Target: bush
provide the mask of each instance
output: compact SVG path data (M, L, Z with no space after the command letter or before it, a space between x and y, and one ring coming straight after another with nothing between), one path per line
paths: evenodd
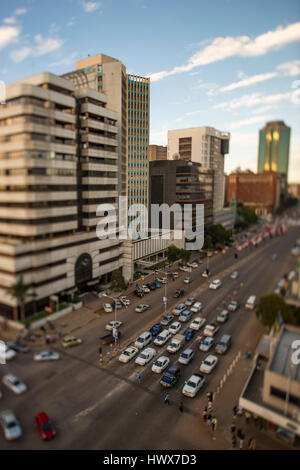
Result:
M127 285L126 286L125 280L120 270L115 270L117 271L113 271L111 277L111 288L114 290L122 290L126 289Z

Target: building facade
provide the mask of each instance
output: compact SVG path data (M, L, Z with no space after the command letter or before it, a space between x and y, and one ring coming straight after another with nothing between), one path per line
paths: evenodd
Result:
M288 191L291 196L299 199L300 197L300 183L291 183L289 184L288 185Z
M221 132L211 127L199 127L195 128L175 130L168 131L168 159L171 160L175 158L179 158L185 160L191 160L200 163L204 168L208 168L214 171L213 209L214 212L220 211L224 205L224 194L225 190L224 181L224 156L229 153L229 147L230 133Z
M107 100L105 94L84 88L75 92L73 82L49 73L42 73L6 86L6 104L0 105L0 313L18 318L18 302L11 294L11 288L20 278L29 289L26 304L26 315L39 311L49 304L49 296L77 289L81 290L105 280L113 270L122 268L122 249L118 240L99 240L96 234L96 226L101 218L96 218L96 207L102 203L109 203L117 206L118 186L118 136L117 113L107 108Z
M149 145L149 161L163 160L167 160L167 146L151 145Z
M285 177L286 182L288 178L289 160L290 134L291 129L285 125L283 121L276 121L272 122L269 122L260 130L259 135L258 166L258 172L270 171L277 172Z
M239 173L231 173L228 177L228 183L227 202L231 201L233 196L237 202L241 202L246 206L255 210L256 214L265 216L274 213L280 204L281 182L281 178L279 174L274 172L253 173L251 172L241 172Z

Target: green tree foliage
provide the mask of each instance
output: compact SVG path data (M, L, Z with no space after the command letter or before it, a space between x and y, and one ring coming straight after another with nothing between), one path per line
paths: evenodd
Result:
M29 293L31 286L25 285L21 276L8 290L11 296L15 298L17 301L17 303L20 308L20 320L23 322L25 319L25 304L27 299L37 296L36 295L35 293Z
M230 242L231 238L230 232L225 229L221 224L215 224L210 226L205 229L205 243L211 246L206 247L211 249L212 245L221 244L225 244Z
M237 205L237 221L235 224L235 228L238 229L245 229L250 226L256 223L257 223L258 219L257 215L256 215L254 210L250 208L245 206L240 202L238 202Z
M168 252L167 253L168 259L170 262L174 262L177 260L182 259L185 263L189 261L190 259L191 254L189 250L182 249L178 248L174 245L170 245L168 248Z
M270 327L274 325L280 316L284 323L298 324L297 321L299 322L300 318L299 312L296 311L300 309L291 308L285 301L283 297L275 294L272 294L261 297L255 312L257 317L263 325Z
M126 283L121 271L117 270L116 270L112 272L111 279L111 286L113 290L123 290L127 288Z

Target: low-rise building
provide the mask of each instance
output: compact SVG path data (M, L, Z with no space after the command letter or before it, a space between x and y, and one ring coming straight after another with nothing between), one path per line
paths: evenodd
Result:
M163 160L167 160L167 146L151 145L149 145L149 161Z

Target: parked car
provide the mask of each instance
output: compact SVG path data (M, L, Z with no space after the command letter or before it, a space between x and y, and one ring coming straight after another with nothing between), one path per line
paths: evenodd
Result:
M5 374L2 379L2 383L8 387L12 392L18 395L19 395L27 391L27 387L18 377L13 374Z
M135 296L140 297L144 297L145 294L143 290L139 289L135 289L134 292Z
M176 321L172 323L169 328L170 333L174 335L175 334L177 334L180 330L182 326L180 322Z
M156 355L156 350L152 348L146 348L139 354L135 360L135 362L136 364L144 366L145 365Z
M155 323L149 330L149 331L152 335L153 336L157 336L163 329L163 327L161 323Z
M121 333L119 330L115 330L117 331L117 338L113 335L113 331L112 329L109 333L99 338L101 346L102 345L109 345L115 343L117 339L118 339L121 337Z
M179 321L184 323L190 320L192 316L192 312L189 310L184 310L180 315L179 317Z
M228 310L229 311L234 312L238 309L239 305L237 301L233 300L229 303L229 304L227 308Z
M106 313L111 313L113 312L113 308L111 304L109 303L104 303L103 308Z
M217 280L212 281L209 286L209 289L211 289L215 290L219 288L222 284L222 283L219 279L215 279Z
M154 341L154 344L158 346L162 346L170 339L171 335L172 334L168 331L170 330L165 329L158 335Z
M116 300L116 302L115 300L113 304L114 308L116 308L118 310L123 308L123 306L120 300Z
M143 285L141 288L145 294L150 293L151 290L150 289L147 285Z
M173 295L174 298L178 298L184 296L184 290L181 289L177 289Z
M196 330L193 330L195 329L189 327L189 328L186 329L183 333L183 334L185 337L186 341L189 341L194 337Z
M105 327L105 328L107 331L111 331L116 328L119 328L123 323L122 321L114 320L112 321L110 321Z
M20 424L15 415L11 410L5 410L0 413L0 422L3 430L4 436L6 440L14 440L19 438L22 434L22 430Z
M0 365L1 363L5 363L8 361L12 359L16 356L16 351L10 348L6 345L4 345L4 348L0 348Z
M130 304L130 299L126 296L120 296L119 299L124 306L129 306Z
M154 282L155 288L161 288L162 286L160 282L156 281Z
M178 278L179 275L178 272L174 272L172 274L171 272L171 276L175 279Z
M218 332L219 328L219 326L214 322L209 323L211 324L206 325L206 327L204 329L203 334L206 336L213 336Z
M194 356L194 352L193 349L189 348L186 348L180 355L178 361L179 363L184 365L188 365Z
M35 417L34 421L38 431L42 439L46 441L46 440L50 440L54 438L56 436L56 432L54 427L48 416L45 412L39 412Z
M256 305L256 297L255 295L251 295L248 299L245 305L245 308L248 309L253 310Z
M50 361L57 360L60 358L60 354L54 351L42 351L40 352L35 354L33 358L35 362L36 361L39 362L46 361Z
M224 310L220 312L217 317L217 322L219 323L223 323L227 321L229 317L229 313L228 310Z
M185 383L185 384L182 390L183 395L184 395L188 397L194 398L198 392L203 386L205 382L205 378L204 376L200 374L194 373Z
M236 271L234 271L230 276L231 279L234 280L238 278L239 277L239 273Z
M191 308L190 307L191 312L196 313L200 312L202 309L202 303L198 301L194 303Z
M82 339L74 336L67 336L65 337L64 337L61 343L64 348L66 348L76 346L83 343Z
M210 273L209 269L205 269L202 273L202 277L204 278L208 278Z
M173 320L174 316L175 315L165 315L162 319L160 323L162 324L160 325L166 326Z
M188 266L181 266L180 265L179 270L186 272L190 270L189 269Z
M168 366L170 362L170 359L166 356L160 356L160 357L156 359L152 366L152 371L156 373L160 373L164 371Z
M8 341L7 343L7 347L14 350L14 351L22 353L25 353L30 351L30 348L27 346L28 345L19 341Z
M186 308L186 305L183 303L181 303L175 307L172 312L175 316L179 316Z
M157 280L156 281L160 283L165 284L167 283L167 277L159 277L155 279Z
M187 307L191 307L195 302L195 298L193 297L188 298L185 302L185 304Z
M119 361L123 363L128 363L134 357L135 357L138 352L138 348L137 348L133 346L130 346L126 348L119 357Z
M156 287L154 282L151 283L146 285L148 286L151 291L156 290Z
M191 328L192 328L197 331L203 326L206 320L204 317L197 317L191 322L190 327Z
M186 277L183 282L186 284L190 284L192 282L192 278L190 277Z
M199 349L204 352L206 352L211 348L214 343L214 341L212 337L205 337L200 341L199 345Z
M146 346L151 342L152 338L152 334L148 331L143 333L137 338L137 339L135 342L135 346L139 349L141 349Z
M142 304L138 305L135 309L135 311L139 313L143 313L145 311L150 308L150 305L146 304Z
M181 374L180 373L180 369L178 365L172 365L165 373L160 381L160 384L164 387L169 388L174 386L178 381Z
M217 357L213 355L208 355L202 362L200 368L200 372L208 374L210 374L217 364L218 363L218 359Z

